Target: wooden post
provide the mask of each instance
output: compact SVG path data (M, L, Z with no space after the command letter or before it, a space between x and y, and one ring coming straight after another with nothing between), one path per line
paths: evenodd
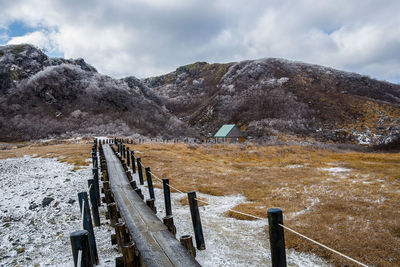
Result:
M110 189L105 189L104 192L106 203L109 204L114 202L114 197L113 199L112 193ZM107 208L108 210L108 205Z
M74 263L74 267L81 266L87 266L92 267L93 265L90 248L89 241L89 232L86 230L77 230L79 231L75 231L70 234L70 240L71 244ZM79 251L82 251L81 260L80 264L79 262L78 264L78 257Z
M285 243L284 240L284 230L279 224L283 225L283 221L282 210L278 208L268 209L268 213L269 231L270 241L271 259L273 267L286 267Z
M96 226L100 226L100 219L99 215L97 199L94 184L94 179L88 179L88 188L90 188L89 192L90 200L92 208L92 212L94 224Z
M137 187L136 181L132 180L130 183L131 186L134 191Z
M196 251L193 244L192 237L191 235L183 235L185 236L181 236L180 239L181 244L185 247L194 258L196 257Z
M111 234L111 244L114 245L118 244L117 241L117 239L116 234Z
M122 252L122 247L128 243L128 242L126 239L126 227L124 222L120 222L115 224L115 231L117 239L118 247L119 251Z
M110 221L110 225L113 227L115 227L115 225L118 221L117 207L115 202L111 203L107 205L109 209Z
M133 181L132 180L132 176L130 171L128 171L130 170L126 171L126 174L129 182Z
M191 191L187 193L189 202L192 221L195 234L196 245L198 250L204 250L205 248L205 244L204 239L201 222L197 199L195 191Z
M155 214L157 212L156 209L154 201L154 199L152 198L146 200L146 205L152 209Z
M175 238L176 234L176 228L174 224L173 218L174 217L170 215L168 216L167 216L163 218L163 222L167 227L170 232L174 235Z
M144 199L144 195L142 193L140 188L137 188L133 190L139 195L140 198L141 196L142 201Z
M129 147L127 147L126 150L126 158L127 164L126 162L128 168L130 165L130 154Z
M110 190L110 186L109 181L105 181L103 182L103 186L104 192L106 190Z
M93 258L93 261L97 266L98 262L98 256L96 243L94 233L90 212L88 200L87 192L81 192L79 193L78 194L79 204L81 213L82 215L82 203L83 205L83 209L84 209L82 221L83 221L83 228L89 232L89 243L91 250Z
M131 151L131 156L132 170L133 173L136 173L135 162L134 151Z
M145 170L146 174L147 182L150 198L155 200L154 190L152 180L151 174L150 167L146 167Z
M124 143L122 146L122 158L125 158L126 156L125 152L126 154L126 148Z
M96 200L97 202L97 206L100 206L100 190L99 183L98 172L98 168L94 168L92 169L93 175L94 184L92 186L94 187Z
M92 163L94 169L96 166L97 159L96 152L92 151Z
M115 267L125 267L124 264L124 260L122 256L118 257L116 257L115 260Z
M168 216L172 215L171 198L170 193L169 180L168 178L164 178L163 180L163 184L164 200L165 204L166 216Z
M144 185L143 175L142 170L141 159L139 156L137 159L138 174L140 183L140 185Z
M124 265L127 267L135 267L140 266L140 261L138 255L136 255L136 248L133 242L130 243L125 245L122 248L123 257L124 261Z

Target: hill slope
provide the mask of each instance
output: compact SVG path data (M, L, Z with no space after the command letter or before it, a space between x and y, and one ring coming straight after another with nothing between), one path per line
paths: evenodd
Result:
M98 73L95 68L87 64L81 59L75 60L55 59L49 58L39 50L30 45L0 46L0 140L13 140L37 138L64 135L69 136L75 134L120 134L129 135L136 134L155 136L174 136L186 134L187 129L186 125L162 108L159 98L134 77L118 80Z
M181 67L167 75L145 79L144 83L155 90L164 99L167 109L201 131L203 135L211 135L224 123L235 123L245 129L248 136L255 138L265 138L273 136L290 135L309 137L322 141L365 143L378 143L387 142L389 137L400 132L400 86L375 80L364 76L324 67L279 59L269 58L265 59L223 64L209 64L201 62Z
M140 135L170 137L186 136L211 137L224 123L236 123L244 130L249 138L274 140L299 137L323 141L381 144L390 143L400 135L400 86L359 75L319 66L273 58L222 64L209 64L202 62L180 67L173 72L162 76L140 80L132 76L122 79L116 79L100 74L82 59L70 60L48 57L32 45L12 45L0 47L0 140L13 140L32 139L63 135L102 134Z

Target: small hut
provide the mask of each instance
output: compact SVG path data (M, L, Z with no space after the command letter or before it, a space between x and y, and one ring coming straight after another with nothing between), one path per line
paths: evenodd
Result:
M216 138L216 143L223 142L240 142L244 141L245 136L241 130L234 124L227 124L222 126L214 136L215 140Z

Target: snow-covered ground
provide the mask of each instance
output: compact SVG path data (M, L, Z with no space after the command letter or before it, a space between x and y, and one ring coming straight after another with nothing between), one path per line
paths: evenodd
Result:
M91 169L87 168L73 171L74 166L60 162L55 159L43 158L32 158L27 156L23 158L13 158L0 160L0 266L73 266L72 254L69 236L71 232L81 229L81 223L77 192L87 191L87 179L91 178ZM100 210L102 214L101 218L102 226L94 228L101 266L115 266L114 258L118 255L111 245L111 228L104 218L105 208L103 204ZM45 199L50 203L46 206Z
M87 179L91 178L91 167L73 171L73 165L61 163L55 159L33 158L27 156L23 158L0 159L0 266L73 266L69 235L73 231L81 229L81 221L77 198L78 192L87 190ZM198 194L198 197L205 198L211 205L200 207L201 217L207 250L197 251L197 259L202 266L261 266L270 265L269 241L266 232L267 220L250 221L238 220L224 216L225 212L238 204L246 201L243 196L228 196L220 197ZM102 226L94 228L101 266L114 266L114 260L118 255L115 249L111 246L110 237L113 231L104 217L105 209L103 204L100 210ZM187 195L179 193L172 193L174 221L177 229L177 238L186 234L194 236L191 221L189 207L181 204L179 200ZM288 266L328 266L325 261L313 255L300 253L289 249L287 253ZM157 214L161 219L165 214L162 190L155 188L156 198ZM45 198L51 202L47 206L43 206ZM148 199L148 191L146 187L143 192Z

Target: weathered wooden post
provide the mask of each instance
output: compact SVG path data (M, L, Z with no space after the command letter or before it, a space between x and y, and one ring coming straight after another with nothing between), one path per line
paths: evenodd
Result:
M141 266L140 264L140 260L138 256L137 254L136 256L136 248L134 243L132 242L123 246L122 249L124 264L125 266L130 267L134 267Z
M92 186L94 187L96 200L97 202L97 206L99 206L101 205L100 200L100 192L99 181L98 172L98 168L94 168L92 169L94 184Z
M133 181L132 180L132 175L130 171L128 170L125 172L126 174L129 182Z
M128 243L128 240L126 240L126 230L125 223L123 222L119 222L115 224L115 231L117 239L118 247L118 249L121 253L122 251L122 247Z
M93 257L93 261L97 266L98 262L98 256L96 243L94 233L89 207L88 200L87 192L79 192L78 195L79 202L81 214L83 214L83 219L82 217L83 224L83 228L89 232L89 243ZM82 213L82 209L83 207L83 211Z
M180 237L180 242L189 252L195 259L196 256L196 251L193 244L192 237L191 235L184 235Z
M144 199L144 195L142 193L140 188L137 188L133 190L139 195L139 196L143 201Z
M205 248L205 243L202 228L200 216L197 199L195 191L191 191L187 193L189 202L192 221L195 234L196 245L197 249L202 250L206 249Z
M137 163L138 173L140 185L144 185L143 175L142 170L141 159L139 156L137 159Z
M109 211L110 221L110 225L113 227L115 227L115 224L118 223L118 220L117 207L115 202L112 202L107 205Z
M147 181L147 182L149 193L150 198L155 200L154 190L152 180L151 174L150 167L146 167L145 170Z
M152 209L154 213L158 212L156 210L155 204L155 200L152 198L148 199L146 199L146 205Z
M96 168L97 166L97 157L96 152L92 151L92 162L93 168Z
M169 184L169 180L168 178L164 178L163 180L163 184L164 200L165 204L166 216L168 216L172 215L171 199L170 192Z
M89 194L92 208L92 212L94 224L96 226L100 226L100 219L99 215L97 199L94 184L94 179L88 179L88 182Z
M282 210L278 208L268 209L268 215L269 231L270 241L271 259L273 267L286 267L286 258L285 249L284 234L284 230L279 224L283 225L283 221Z
M81 266L85 266L92 267L93 265L89 242L89 232L86 230L77 230L79 231L75 231L70 234L70 240L71 244L74 263L74 267ZM78 263L78 259L79 251L81 251L81 261L82 262Z
M131 156L132 168L132 172L135 173L136 173L135 162L134 151L131 151Z
M110 189L104 189L105 201L106 201L105 203L109 204L114 202L114 197L113 199L112 193ZM107 205L107 209L109 209L108 207Z
M176 236L176 228L174 224L173 216L172 215L168 215L168 216L163 217L163 222L167 227L170 232L175 236Z
M130 154L129 147L127 147L126 150L126 156L127 164L126 162L128 168L130 165Z
M136 181L132 180L130 183L131 186L134 191L137 187Z

